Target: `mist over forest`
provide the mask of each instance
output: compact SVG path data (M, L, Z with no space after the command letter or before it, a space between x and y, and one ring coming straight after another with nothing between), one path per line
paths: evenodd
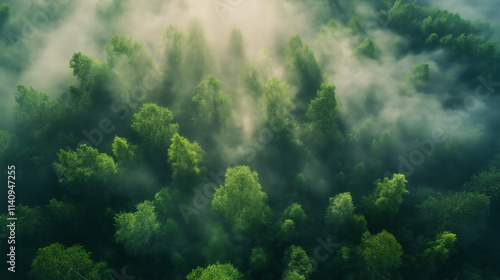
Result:
M376 0L197 0L102 1L38 0L34 1L0 1L0 163L8 169L3 180L9 182L0 197L0 220L1 279L294 279L500 279L500 222L500 145L499 100L500 76L500 23L498 16L500 2ZM15 231L9 218L16 217Z

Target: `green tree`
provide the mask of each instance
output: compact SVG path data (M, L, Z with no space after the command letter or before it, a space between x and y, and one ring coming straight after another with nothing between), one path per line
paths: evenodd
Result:
M156 193L153 202L154 207L159 221L165 221L171 217L175 210L175 201L178 197L177 198L177 193L170 188L166 186Z
M290 219L285 219L281 225L280 230L280 240L287 242L289 242L293 240L297 235L297 230L294 221Z
M245 57L244 40L241 30L234 28L231 32L229 38L229 45L228 43L226 62L224 66L225 72L230 78L230 80L237 78L240 69L244 63L246 59Z
M36 279L41 280L51 280L55 279L68 280L82 279L93 280L110 279L112 276L105 262L101 262L95 263L90 257L91 253L87 252L81 245L74 245L67 248L57 242L46 247L38 249L36 256L31 265L30 275Z
M482 171L478 174L472 176L469 181L464 184L464 190L471 192L476 192L484 194L490 197L492 204L498 204L500 201L500 171L495 167L491 167L490 169Z
M107 66L103 63L88 56L80 52L74 53L70 61L70 68L73 69L73 75L79 79L81 89L92 92L98 84L99 79L100 80L107 69Z
M242 240L245 234L256 231L256 227L265 223L266 217L270 211L267 202L267 194L263 192L258 180L258 174L251 171L249 167L245 166L237 166L227 170L225 180L225 185L218 188L215 193L212 203L212 210L218 214L230 225L237 240Z
M166 30L164 36L167 40L167 44L164 52L166 59L166 66L168 71L170 75L178 75L181 73L183 56L185 44L185 40L184 35L177 27L173 25L169 25Z
M74 86L70 86L69 89L69 106L72 111L74 111L74 115L80 114L86 116L84 113L88 112L89 110L93 105L92 99L90 93L80 88Z
M342 193L335 195L337 196L329 198L329 204L326 213L325 219L327 224L334 228L335 231L346 224L346 223L351 221L353 217L355 208L353 204L351 195L348 191L344 193Z
M169 93L162 96L163 104L171 104L174 99L180 91L182 84L184 69L184 60L186 44L186 40L183 32L173 25L169 25L165 31L164 36L166 39L166 44L164 54L165 60L165 64L163 67L163 71L167 73L164 77L164 84Z
M405 76L404 81L406 85L413 87L418 91L422 91L425 90L426 85L430 82L430 70L429 63L422 63L412 68L410 72Z
M375 181L376 187L373 193L369 196L362 199L365 206L376 221L381 222L386 222L390 221L395 217L399 210L399 206L403 201L403 195L409 194L409 192L406 188L406 183L408 182L403 174L394 174L392 180L386 177L382 180Z
M288 126L290 122L289 117L292 105L292 97L290 93L290 87L287 83L282 81L275 77L271 77L264 86L264 92L266 105L265 110L266 122L271 125L271 127L278 131Z
M333 84L322 83L321 88L317 93L317 97L313 100L311 100L306 116L312 121L313 129L330 135L337 131L336 119L337 117L337 101L335 95L336 86Z
M402 263L401 258L403 254L402 246L398 242L394 236L385 230L375 235L371 235L367 232L363 237L362 244L363 251L362 252L363 263L365 267L367 275L366 274L366 279L396 279L397 272Z
M263 94L264 78L262 74L259 70L255 65L255 64L250 62L246 62L240 70L240 83L242 87L250 96L256 100L260 98Z
M14 108L14 122L17 128L21 129L23 136L26 135L34 139L39 139L42 137L47 136L47 132L55 127L56 123L63 117L64 111L64 107L59 101L50 100L47 94L32 88L33 87L27 88L22 85L18 85L17 90L14 94L16 105Z
M232 116L232 100L230 95L221 90L221 82L213 76L209 76L207 80L202 81L197 88L197 94L192 99L196 106L198 115L197 121L202 125L209 125L218 130L220 130L231 122Z
M134 114L131 127L139 136L147 147L151 150L160 150L162 153L167 150L171 143L171 139L178 131L179 127L177 123L172 123L173 119L173 115L169 109L150 103L148 103L143 105L138 113Z
M186 43L185 58L185 66L184 71L186 74L189 82L197 84L203 79L204 79L211 74L215 74L215 58L212 47L205 37L203 30L199 26L195 26L190 29Z
M229 263L225 264L221 264L218 262L205 268L198 267L197 269L193 269L191 273L187 275L186 280L211 280L215 279L226 280L239 280L243 278L243 275L234 266Z
M118 170L113 158L104 153L100 153L96 148L88 147L86 144L82 145L74 151L66 151L61 149L58 154L59 163L55 163L55 167L62 176L61 183L86 183L90 182L102 184L106 183L112 180L117 173Z
M297 203L294 203L290 205L284 210L284 218L287 219L293 220L296 224L300 225L304 223L307 218L307 216L303 209L301 205Z
M459 245L467 246L477 239L481 235L481 231L486 228L486 222L490 212L490 202L489 197L484 194L464 192L459 192L446 195L431 196L418 206L423 223L430 233L434 233L445 231L449 231L456 233Z
M298 35L293 37L288 41L288 45L285 50L285 54L287 69L287 79L291 84L299 87L298 98L300 101L308 103L316 91L320 89L323 79L322 74L318 65L314 54L311 48L307 44L303 44L302 38Z
M131 37L123 35L114 35L111 39L109 43L104 47L107 55L107 62L110 67L119 71L125 74L127 78L131 79L131 82L139 82L142 74L143 75L155 69L155 65L151 57L143 45L133 40Z
M370 37L368 37L357 47L355 48L354 53L359 57L365 57L373 59L375 59L378 57L376 44L375 43Z
M448 231L444 231L436 235L435 240L429 243L429 247L425 251L425 255L432 258L437 261L443 263L449 256L455 252L455 244L457 240L456 234L454 234Z
M137 146L135 145L130 145L127 141L127 139L117 136L116 135L112 144L112 149L114 157L116 158L118 163L125 165L129 165L133 163L136 155Z
M311 259L303 248L299 246L291 245L293 246L289 247L285 253L284 261L285 265L285 270L284 275L286 275L285 279L289 280L296 279L304 279L309 277L313 270L313 267Z
M191 143L186 139L178 134L175 134L172 140L172 144L168 150L168 162L171 164L174 178L189 178L195 176L195 177L200 175L202 166L202 163L205 153L199 145L195 142Z
M145 255L152 252L155 248L157 242L160 235L160 224L157 219L157 217L153 203L149 201L145 201L137 205L137 211L133 213L120 213L115 216L115 239L117 243L123 244L124 248L129 254L134 256L141 255Z

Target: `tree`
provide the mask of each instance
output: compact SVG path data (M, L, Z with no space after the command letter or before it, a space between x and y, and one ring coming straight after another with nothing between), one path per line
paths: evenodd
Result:
M415 88L417 91L421 91L425 90L425 86L429 83L430 79L430 70L429 63L422 63L411 69L411 71L404 77L404 82L408 85Z
M293 220L296 224L300 225L304 223L307 218L307 216L303 210L301 205L297 203L294 203L290 205L284 210L284 218L287 219Z
M91 182L101 184L108 182L114 178L118 171L118 170L113 158L104 153L100 153L96 148L89 147L84 144L74 151L66 151L61 149L58 154L59 163L55 163L55 167L62 177L61 182L66 184L73 183L87 183Z
M229 263L225 264L221 264L218 262L205 268L198 267L197 269L193 269L191 273L187 275L186 280L211 280L215 279L226 280L239 280L243 278L243 275L234 267Z
M355 48L354 53L359 57L365 57L373 59L375 59L378 57L376 45L374 41L369 37L368 37L357 47Z
M64 108L62 104L57 101L50 100L47 94L39 91L31 87L27 88L22 85L18 85L17 90L14 94L16 105L14 109L14 121L17 128L21 129L24 135L27 135L33 139L39 139L42 137L47 136L47 132L55 126L57 121L61 120L64 112Z
M134 256L141 255L146 255L156 248L152 248L159 245L155 244L158 240L160 233L160 224L157 219L157 217L153 203L149 201L145 201L137 205L137 211L133 213L120 213L115 216L115 239L117 243L123 244L124 248L129 254Z
M91 280L110 279L112 276L105 262L101 262L95 263L90 257L91 253L87 252L81 245L74 245L67 248L57 242L46 247L38 249L36 256L31 265L30 276L31 276L39 280L49 280L58 279L65 280L84 279Z
M127 79L130 79L131 84L142 82L142 76L150 72L156 68L153 60L143 45L133 40L131 37L123 35L114 35L111 39L109 43L104 47L107 55L107 62L110 68L115 69L122 73Z
M240 83L244 90L253 98L257 100L262 96L264 82L262 73L260 73L258 69L254 64L250 62L246 62L242 67L240 71Z
M69 89L69 105L70 109L74 112L75 115L81 114L85 116L83 113L86 113L93 106L92 99L90 93L80 88L74 86L70 86Z
M177 194L168 187L165 187L156 193L153 201L153 205L159 221L165 221L171 217L175 210L174 210L176 205L174 203L177 198Z
M205 37L202 29L198 25L191 28L187 38L185 56L185 73L187 73L188 81L191 83L198 83L209 75L211 74L215 74L215 58L212 47Z
M231 80L237 77L239 70L242 66L246 60L245 56L244 43L243 34L242 36L241 30L234 28L231 32L229 38L229 45L228 43L226 62L224 66L225 67L225 71Z
M317 97L310 102L306 116L312 121L313 129L318 130L323 133L328 134L332 134L337 131L336 119L337 117L337 101L335 96L335 92L336 86L333 84L321 83L321 89L317 93Z
M313 270L313 267L311 259L303 248L299 246L291 245L285 253L284 262L286 265L284 275L286 275L285 279L289 280L296 279L303 279L307 278Z
M115 136L114 141L112 144L112 148L113 154L117 160L117 162L124 165L128 165L132 164L135 158L136 154L137 146L135 145L130 145L127 141L127 139L117 136Z
M403 202L403 195L409 194L409 191L405 187L407 182L408 182L403 174L394 174L392 180L386 177L382 180L375 181L376 187L372 195L363 198L363 203L374 217L379 222L392 220L396 215L398 213L400 204Z
M164 36L167 40L167 45L164 53L166 58L166 62L167 68L166 68L170 75L177 75L177 76L181 73L183 56L185 44L185 40L184 35L177 27L173 25L169 25L166 30Z
M444 195L432 196L425 200L418 206L423 223L430 233L436 234L436 232L449 231L456 233L459 245L463 246L467 246L477 239L480 235L482 230L486 229L486 222L490 212L490 202L489 197L484 194L465 192L460 192L456 193L451 193L445 196Z
M297 230L294 221L290 219L285 219L280 228L280 240L287 242L289 242L293 240L296 236L297 234Z
M178 131L179 127L177 123L172 123L173 119L173 115L170 110L152 103L148 103L143 105L138 113L134 114L131 127L139 136L147 147L151 150L160 150L162 153L166 151L171 144L171 139Z
M80 82L80 87L84 90L91 92L94 90L97 85L98 80L102 78L103 71L106 71L106 66L101 62L79 52L78 53L74 53L70 61L70 68L73 69L73 75L77 77Z
M312 98L311 94L314 94L320 88L323 78L314 54L310 47L306 44L304 44L300 36L296 35L289 40L287 48L285 50L285 55L287 67L287 79L291 84L299 87L298 99L303 102L308 102Z
M172 144L168 150L168 162L172 165L173 175L174 179L185 178L183 179L199 176L201 172L203 158L205 153L199 145L195 142L191 143L186 139L178 134L175 134L172 140Z
M232 100L230 95L221 90L221 82L213 76L209 76L207 80L202 81L197 88L197 94L192 99L196 106L198 114L198 122L202 125L208 125L218 130L221 129L231 122L232 109Z
M432 258L434 260L443 263L449 256L455 252L455 244L457 240L456 234L454 234L448 231L444 231L436 235L435 240L429 243L429 247L425 251L425 255Z
M490 169L482 171L478 174L472 176L470 180L464 184L464 189L469 192L477 192L489 196L491 200L492 204L498 204L500 201L500 171L495 167L491 167Z
M367 232L364 236L362 242L362 256L367 275L366 274L366 279L394 279L397 272L402 263L401 258L403 254L402 246L398 242L394 236L385 230L375 235L371 235Z
M351 195L348 191L344 193L342 193L335 195L337 196L329 198L329 204L326 213L326 223L331 226L336 230L337 230L348 222L353 218L355 208L353 204Z
M266 122L271 125L271 127L278 131L288 126L290 122L289 117L292 105L292 98L290 92L290 86L285 82L280 81L277 77L271 77L264 86L264 92L266 103Z
M167 73L164 78L165 86L169 94L165 94L162 98L163 102L169 102L165 104L171 104L174 98L178 96L177 93L179 91L182 84L182 80L184 71L184 59L186 44L186 40L183 32L173 25L169 25L165 31L164 36L166 39L166 44L164 54L165 60L165 64L163 67L165 73Z
M228 224L231 228L237 240L242 240L245 233L250 233L256 230L255 227L264 224L269 211L267 203L267 197L266 193L262 191L261 186L258 181L258 174L251 171L249 167L245 166L237 166L227 170L225 180L225 185L219 187L216 191L212 201L212 207L213 211L220 215Z

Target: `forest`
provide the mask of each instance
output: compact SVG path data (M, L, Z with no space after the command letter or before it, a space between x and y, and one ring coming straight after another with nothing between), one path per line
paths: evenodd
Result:
M35 1L0 1L0 163L4 187L0 196L0 279L69 280L182 280L294 280L317 279L376 280L416 279L500 280L500 112L500 56L499 2L403 0L137 0L39 0Z

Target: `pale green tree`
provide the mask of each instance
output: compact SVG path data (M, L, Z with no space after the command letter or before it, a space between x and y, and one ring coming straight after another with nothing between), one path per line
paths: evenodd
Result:
M395 217L399 210L399 207L403 201L403 195L410 194L406 187L407 180L403 174L394 174L391 180L386 177L382 180L377 180L374 192L369 197L363 197L363 203L366 208L369 209L370 216L374 218L378 222L386 222L390 221Z
M284 279L290 280L299 279L304 279L309 277L313 270L313 266L311 258L307 254L307 253L302 247L293 245L286 250L284 260L285 265L285 269L284 273L285 277Z
M375 59L378 57L377 48L375 43L372 38L368 37L357 47L355 48L354 53L359 57L365 57L373 59Z
M172 143L168 151L168 162L171 164L174 178L186 178L194 176L199 176L201 172L202 168L202 163L205 153L201 147L196 142L190 143L187 139L183 137L176 133L172 139Z
M150 253L158 240L160 235L160 224L157 217L153 203L149 201L145 201L137 205L137 211L132 213L120 213L115 216L115 238L116 242L122 244L127 252L131 255L135 256Z
M125 165L129 165L133 163L136 156L137 149L137 145L132 145L128 143L127 139L117 136L116 135L112 144L112 148L113 154L117 160L118 163Z
M221 82L214 76L209 76L207 80L202 81L197 88L197 94L192 99L196 106L197 112L197 121L202 125L209 125L218 130L219 130L229 124L232 118L232 99L230 95L221 90Z
M110 279L112 276L105 262L99 262L95 263L90 257L91 253L87 252L81 245L74 245L67 248L57 242L46 247L38 249L35 257L31 265L30 275L36 279L41 280L51 280L55 279L66 280L71 280L82 279L93 280Z
M205 268L200 267L193 269L191 273L187 275L186 280L211 280L215 279L224 280L238 280L243 279L242 273L230 263L222 264L218 262L209 266Z
M74 151L66 151L61 149L57 155L59 162L55 163L55 167L61 176L60 182L65 183L84 183L91 182L104 184L108 182L114 178L118 171L117 167L112 157L104 153L101 153L95 148L90 147L84 144L82 145Z
M265 112L266 122L271 125L271 127L277 130L287 127L290 122L289 118L292 107L292 97L290 91L290 86L285 82L275 77L271 77L273 78L269 78L263 89L265 98Z
M134 114L131 127L139 136L142 140L144 145L151 150L159 150L162 154L168 149L171 144L171 139L178 131L179 127L177 123L173 123L173 115L170 110L152 103L148 103L143 105L138 113Z
M342 193L335 195L337 196L329 198L329 204L326 213L325 219L327 224L331 226L333 229L338 230L340 227L345 226L346 223L351 221L354 215L355 208L353 204L351 195L348 191L344 193Z
M258 174L251 171L249 167L245 166L238 166L227 169L225 180L225 185L219 187L216 191L212 201L212 209L226 221L231 228L237 240L242 240L244 235L256 229L255 227L264 223L269 212L269 207L267 204L267 194L263 191L258 179Z

